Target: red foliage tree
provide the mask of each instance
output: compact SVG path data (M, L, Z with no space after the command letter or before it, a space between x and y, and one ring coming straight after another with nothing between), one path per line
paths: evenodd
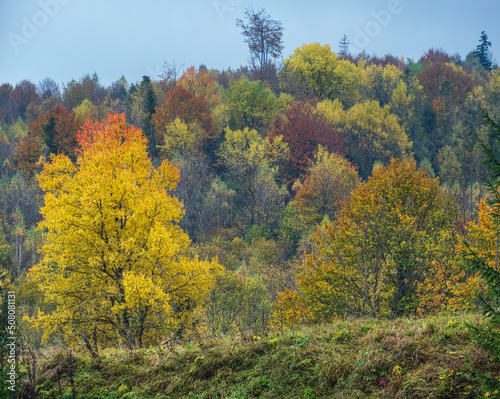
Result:
M369 56L362 55L366 59L367 65L372 65L370 64L378 65L382 66L393 65L397 67L403 71L407 66L403 59L397 57L389 53L381 57L373 56Z
M177 85L169 90L165 98L157 109L152 119L156 133L156 142L162 144L164 143L163 137L165 133L165 128L167 124L172 123L177 117L187 123L196 123L200 126L204 133L203 141L206 142L215 139L218 133L207 103L204 97L195 95L181 85Z
M197 71L195 67L193 66L185 70L179 81L179 85L190 91L194 95L203 97L206 101L211 111L222 102L220 87L216 84L215 80L211 78L207 70L203 68Z
M282 134L284 142L288 143L290 151L290 158L284 166L285 177L285 181L288 185L292 185L299 177L305 173L319 145L326 147L331 152L335 152L341 155L346 155L346 150L342 142L341 138L327 122L323 115L314 111L314 109L308 104L295 103L285 111L283 116L277 116L270 130L269 136L271 139Z
M437 49L431 48L421 57L419 61L424 64L428 65L432 63L443 63L441 64L450 63L455 63L460 60L460 56L457 54L452 56L445 52Z
M440 97L444 98L453 105L459 105L463 103L467 97L468 93L473 89L474 83L471 75L464 71L454 67L452 65L440 62L432 62L418 76L419 83L423 86L426 97L431 101Z
M51 111L56 123L55 134L53 138L53 143L57 151L63 153L71 158L74 156L74 150L77 144L76 136L78 131L82 126L76 117L75 112L70 112L60 105L54 107Z

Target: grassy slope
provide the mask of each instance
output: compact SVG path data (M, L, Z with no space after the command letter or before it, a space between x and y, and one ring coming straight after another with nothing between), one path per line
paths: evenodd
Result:
M171 351L165 348L153 348L131 352L114 350L102 353L100 359L92 360L82 355L77 357L75 386L78 398L335 398L467 398L480 397L477 371L493 375L500 375L500 365L493 365L486 354L472 341L464 322L482 323L479 315L451 317L442 315L423 319L386 321L367 319L337 322L327 325L301 328L294 332L259 338L230 337L197 345L180 346ZM71 397L67 363L62 354L47 361L38 376L47 376L40 381L38 391L41 398ZM60 382L63 395L61 396L55 370L57 365L64 372Z

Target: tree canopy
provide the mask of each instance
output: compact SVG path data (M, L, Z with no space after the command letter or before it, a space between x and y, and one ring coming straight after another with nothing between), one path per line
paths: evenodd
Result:
M96 346L106 346L120 342L131 347L152 342L167 330L177 328L179 323L188 319L189 311L202 301L214 282L214 273L220 268L216 262L203 262L189 256L189 237L177 226L183 212L181 203L171 195L179 179L178 170L166 161L154 169L147 154L147 141L140 129L126 126L124 115L110 115L108 120L96 123L87 122L78 137L78 160L75 166L66 155L53 155L38 179L45 193L45 205L41 210L43 220L39 226L46 234L42 261L31 270L30 277L39 283L47 300L53 304L53 312L38 314L35 323L45 328L45 334L58 331L68 342L79 341L89 347L92 336Z
M349 201L339 214L337 220L318 227L314 237L315 251L307 256L298 279L299 286L317 317L327 319L333 315L351 314L376 316L389 315L396 316L414 314L418 306L417 295L418 283L422 282L433 260L447 262L440 250L440 233L452 228L451 218L453 208L440 188L437 179L433 179L422 169L417 170L415 162L411 160L398 161L393 159L388 167L379 167L375 169L371 178L352 193Z

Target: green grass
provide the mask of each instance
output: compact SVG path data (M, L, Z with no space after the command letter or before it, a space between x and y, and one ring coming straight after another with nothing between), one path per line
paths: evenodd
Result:
M171 351L164 348L152 348L134 351L107 350L94 360L82 354L76 356L75 385L77 398L309 398L465 398L483 397L477 372L495 376L500 374L500 364L494 364L470 337L470 333L463 323L482 324L480 315L452 316L441 316L425 318L389 320L359 319L318 326L302 327L293 332L245 339L235 336L176 347ZM39 398L72 398L68 375L69 369L65 356L61 354L46 360L40 367L38 388ZM63 370L61 377L53 370Z

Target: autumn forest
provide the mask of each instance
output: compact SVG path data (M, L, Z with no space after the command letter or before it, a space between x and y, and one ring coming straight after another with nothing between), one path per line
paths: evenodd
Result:
M249 50L249 65L220 71L204 65L185 67L166 62L161 76L145 76L138 82L128 82L124 76L106 87L95 73L59 85L52 79L0 84L0 288L3 300L1 341L8 340L7 294L15 291L17 332L24 354L24 397L54 397L37 387L35 360L45 348L68 348L96 360L110 347L130 351L164 345L179 345L234 335L252 340L349 319L393 320L480 312L482 304L490 304L491 327L487 327L494 359L500 362L498 319L498 179L500 167L495 170L500 118L500 70L493 59L487 34L478 32L478 45L465 57L432 47L417 60L388 55L351 54L347 35L334 44L305 43L283 60L283 27L263 10L250 8L236 23ZM2 371L7 366L7 352L2 352Z

